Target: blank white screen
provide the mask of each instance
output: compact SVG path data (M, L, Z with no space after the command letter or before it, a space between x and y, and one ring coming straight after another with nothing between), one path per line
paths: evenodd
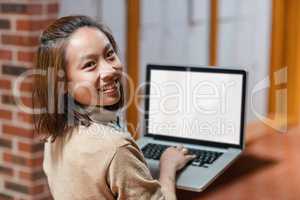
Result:
M179 71L159 70L152 70L151 74L149 104L149 111L148 132L152 134L177 137L232 144L239 144L240 140L242 91L242 74L236 74L219 73L201 72Z

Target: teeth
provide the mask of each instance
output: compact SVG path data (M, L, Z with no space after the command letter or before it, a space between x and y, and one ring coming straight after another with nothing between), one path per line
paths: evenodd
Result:
M103 91L115 88L116 86L117 88L118 82L115 82L109 85L104 86L102 89L102 91Z
M113 85L109 85L105 87L104 86L104 90L106 90L114 88L115 84L111 84Z

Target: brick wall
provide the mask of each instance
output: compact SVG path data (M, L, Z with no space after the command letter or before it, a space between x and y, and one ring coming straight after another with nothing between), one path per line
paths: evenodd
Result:
M43 150L43 145L33 136L32 116L24 111L21 110L15 97L12 91L14 82L22 73L27 72L34 67L34 58L40 32L46 25L57 17L58 9L58 0L0 0L0 194L0 200L5 199L27 200L32 199L51 199L47 186L46 180L42 170ZM21 102L27 106L31 106L31 94L32 84L29 78L21 82L20 90Z

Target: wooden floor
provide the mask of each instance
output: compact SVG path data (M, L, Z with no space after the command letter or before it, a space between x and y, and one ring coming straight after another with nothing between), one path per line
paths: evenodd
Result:
M249 125L247 129L247 141L245 153L213 183L202 193L197 193L180 190L177 191L178 200L196 199L207 200L274 200L300 200L300 127L294 127L290 129L285 133L279 133L268 127L261 124Z

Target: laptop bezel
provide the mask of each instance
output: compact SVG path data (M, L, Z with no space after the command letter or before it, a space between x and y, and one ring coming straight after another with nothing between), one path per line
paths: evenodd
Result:
M145 100L144 125L145 137L151 137L155 139L171 141L184 143L201 145L214 147L221 148L233 148L244 149L244 137L245 115L245 111L246 89L246 85L247 73L245 70L235 69L228 69L212 67L204 66L197 66L199 67L191 66L184 66L164 65L148 64L146 70L146 81L145 96ZM171 136L167 136L149 133L148 131L149 107L150 82L151 74L151 70L179 71L203 72L214 73L238 74L242 75L242 94L241 107L240 136L240 140L239 144L233 144L217 142L205 141L206 140L191 139L179 137Z

